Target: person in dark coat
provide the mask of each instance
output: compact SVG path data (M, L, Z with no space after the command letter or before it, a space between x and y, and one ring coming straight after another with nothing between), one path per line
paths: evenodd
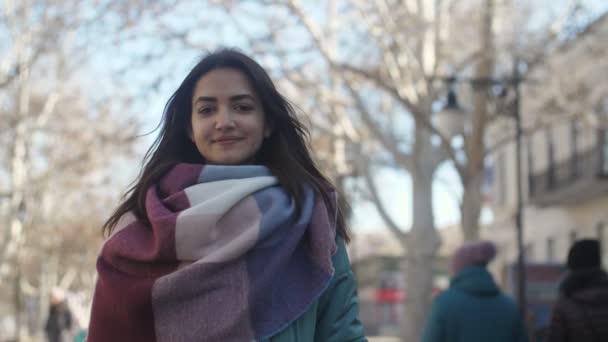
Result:
M495 257L496 249L493 243L485 241L465 243L454 255L451 260L450 271L452 277L449 289L440 294L433 303L422 337L422 342L489 342L526 342L527 338L522 318L515 303L500 291L491 275L486 268L487 264Z
M549 328L548 342L583 342L608 341L608 276L601 266L601 254L599 241L585 238L574 243L570 249L567 260L568 272L560 287L560 294L552 312L551 322Z
M67 303L64 292L61 290L56 288L51 291L49 313L45 328L46 335L49 342L66 342L70 341L69 337L67 336L72 328L73 324L73 318L68 306Z

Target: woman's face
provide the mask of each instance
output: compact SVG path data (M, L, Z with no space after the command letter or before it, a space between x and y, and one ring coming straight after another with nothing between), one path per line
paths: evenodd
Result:
M205 159L207 163L214 164L233 165L253 163L265 137L270 136L271 128L267 125L260 101L243 73L235 69L219 68L206 73L197 81L192 99L191 123L192 127L191 138L200 153Z

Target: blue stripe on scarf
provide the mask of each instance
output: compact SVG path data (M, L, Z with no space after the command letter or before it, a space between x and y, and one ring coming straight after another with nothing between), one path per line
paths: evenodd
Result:
M295 220L295 202L278 186L256 193L254 196L263 215L260 227L260 238L254 249L248 254L247 267L252 289L265 289L261 291L251 291L249 300L253 328L257 337L262 338L274 335L303 314L322 292L331 276L312 263L309 256L310 250L303 237L306 233L314 208L314 195L310 188L306 188L300 215ZM265 272L274 270L274 273Z
M278 244L285 234L286 234L292 229L305 229L305 225L310 221L314 204L314 197L312 191L307 188L304 192L304 199L302 204L301 213L296 223L295 221L295 201L279 186L275 186L259 192L253 195L257 203L260 210L263 214L260 224L260 231L257 246L263 248L272 246ZM292 227L295 223L298 227Z
M270 176L272 175L270 171L267 167L260 165L205 165L199 177L199 183L210 182L231 179L240 179L263 176Z

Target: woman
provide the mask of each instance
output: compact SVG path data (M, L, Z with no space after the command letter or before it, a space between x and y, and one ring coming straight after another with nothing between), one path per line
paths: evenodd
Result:
M422 338L422 342L448 342L453 341L482 342L522 342L527 340L523 322L516 306L513 301L501 293L485 266L496 256L496 249L493 243L485 241L467 243L457 250L451 259L450 270L452 277L449 289L438 296L434 301Z
M298 120L291 105L279 93L263 68L244 54L233 50L220 50L203 58L190 72L166 105L160 135L146 155L146 162L139 178L103 228L109 236L102 249L97 265L99 276L94 298L88 341L366 341L358 316L358 302L355 283L344 245L348 238L341 205L330 183L315 166L306 144L307 131Z
M586 239L575 242L570 248L567 260L568 273L561 284L559 297L553 309L547 342L566 342L570 341L591 342L608 340L608 275L601 267L601 248L598 240Z

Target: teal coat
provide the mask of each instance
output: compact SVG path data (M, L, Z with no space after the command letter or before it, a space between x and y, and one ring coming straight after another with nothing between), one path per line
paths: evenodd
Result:
M422 338L422 342L525 342L527 339L523 323L517 307L512 300L500 292L491 275L484 267L473 266L464 269L452 279L448 290L440 294L434 301Z
M308 311L282 331L264 342L306 342L310 341L333 342L363 342L367 340L364 334L363 327L359 319L359 302L356 289L356 284L343 239L337 238L338 249L332 260L335 268L335 273L328 287L318 300L312 304Z

